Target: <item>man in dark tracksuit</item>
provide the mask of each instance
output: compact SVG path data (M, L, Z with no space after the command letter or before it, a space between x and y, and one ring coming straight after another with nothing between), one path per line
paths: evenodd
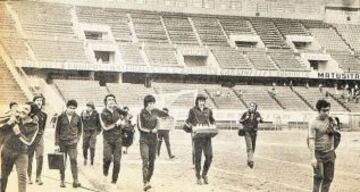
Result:
M156 101L152 95L148 95L144 97L144 109L142 109L138 117L138 123L137 121L138 128L140 132L140 150L142 161L142 170L143 174L144 192L151 188L150 181L153 174L156 155L157 145L157 135L158 117L166 117L169 115L164 111L162 111L153 107Z
M160 119L160 126L158 132L158 149L157 147L158 156L160 156L161 145L163 140L165 141L166 146L169 158L172 159L176 157L172 154L170 144L169 134L171 127L163 127L166 129L160 129L160 127L167 126L172 126L167 124L169 124L170 123L165 124L166 121L171 120L173 120L173 117L170 116ZM163 108L163 112L164 111L168 113L169 113L168 109L167 108ZM164 124L162 124L163 122ZM161 121L162 120L164 121Z
M329 192L331 183L334 177L335 161L335 151L333 130L336 129L337 125L334 121L329 115L330 110L331 106L329 102L321 99L316 103L316 109L318 110L319 114L313 121L310 126L308 136L309 142L309 146L311 153L311 166L312 164L314 174L313 179L313 192Z
M34 142L30 147L29 145L28 154L29 158L28 163L28 169L27 171L29 180L29 184L32 184L32 167L34 154L36 153L36 167L37 165L36 172L36 178L35 182L39 185L42 185L43 183L41 179L41 174L43 165L44 145L44 141L43 137L47 119L47 115L46 113L42 111L44 102L45 102L44 98L42 95L38 95L33 98L33 102L37 105L40 110L39 111L36 115L39 121L39 131Z
M39 129L38 119L35 115L39 110L36 105L31 103L27 103L21 110L18 115L20 120L16 125L12 126L11 131L8 136L3 145L1 153L1 184L0 191L5 192L7 186L8 178L15 164L16 170L18 178L18 192L26 192L26 173L28 161L28 157L27 152L28 148L34 141Z
M254 164L253 156L255 151L257 134L258 124L262 122L262 118L260 114L257 110L257 105L254 103L250 103L249 108L249 110L245 112L242 116L239 123L243 124L244 129L245 133L245 138L247 154L247 163L250 168L253 168Z
M87 108L87 109L82 112L81 116L83 123L83 147L84 165L88 164L87 163L88 155L88 151L90 148L90 162L93 166L95 153L96 139L97 135L101 132L101 126L100 121L99 114L96 110L94 104L90 102L86 104Z
M125 124L124 115L124 111L119 108L116 103L116 99L114 95L110 94L104 98L105 107L102 112L100 117L100 121L103 128L103 172L104 176L108 175L111 162L113 161L112 183L116 184L120 170L121 165L122 145L122 128Z
M68 155L70 159L72 177L73 175L73 187L76 188L81 186L78 179L77 155L77 144L80 139L82 131L82 125L81 116L77 115L75 111L77 107L77 102L74 100L69 100L66 105L67 107L66 111L59 115L57 122L55 133L55 146L59 146L60 152L65 153L65 159ZM65 188L65 166L60 169L61 182L60 187Z
M202 177L205 184L208 184L208 179L207 175L212 161L213 155L211 140L211 137L203 137L201 138L193 138L195 162L195 166L197 182L200 186L202 184L201 177ZM215 124L215 119L214 119L212 110L205 106L207 96L203 94L198 94L195 101L195 106L190 109L188 117L186 120L185 128L187 132L192 132L192 127L198 125L211 125ZM202 150L205 156L205 161L203 167L202 173L200 176L201 168L201 162Z

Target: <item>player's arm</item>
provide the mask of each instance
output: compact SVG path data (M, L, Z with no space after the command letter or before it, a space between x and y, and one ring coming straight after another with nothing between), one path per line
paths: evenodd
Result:
M64 116L60 115L57 119L56 123L55 132L55 145L59 145L60 136L61 122L61 118Z
M104 130L106 131L110 130L114 128L118 125L118 120L120 120L108 113L104 113L104 112L100 114L100 122Z
M309 147L311 154L311 162L312 166L316 167L317 162L315 154L315 144L316 130L314 122L313 121L309 127L308 136Z
M185 123L184 128L183 126L184 131L188 132L192 132L192 127L194 126L195 122L195 115L192 109L190 109L189 112L188 117L185 121Z
M216 122L213 116L213 114L212 110L210 110L209 119L209 121L211 125L215 125L215 121Z

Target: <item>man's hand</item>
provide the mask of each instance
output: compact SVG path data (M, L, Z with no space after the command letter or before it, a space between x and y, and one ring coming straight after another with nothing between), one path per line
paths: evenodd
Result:
M55 150L56 152L60 152L60 148L58 144L55 144Z
M312 158L311 162L311 166L314 168L316 168L318 166L318 162L316 158Z
M19 126L14 126L12 129L15 135L17 135L21 134L21 132Z
M7 124L11 125L16 123L17 121L16 116L15 115L11 115L10 119L8 120Z
M125 120L121 119L119 119L115 124L117 125L115 126L125 125L126 125L126 124Z
M149 132L153 133L157 133L159 131L156 129L157 128L153 129Z

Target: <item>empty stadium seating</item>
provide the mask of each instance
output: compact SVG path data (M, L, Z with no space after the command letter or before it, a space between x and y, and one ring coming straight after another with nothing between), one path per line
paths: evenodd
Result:
M360 51L360 25L353 25L337 24L339 25L335 25L337 30L342 36L345 40L354 50L359 51Z
M126 65L146 65L142 56L141 55L137 46L130 43L120 43L119 46L120 52L124 61Z
M161 21L160 16L161 15L153 14L138 14L132 13L131 16L134 27L136 34L137 37L140 42L162 43L169 43L166 33Z
M309 34L302 24L300 22L292 20L284 19L275 19L274 22L279 31L284 35L299 35L308 36Z
M345 43L336 32L334 29L330 28L311 28L310 31L311 33L314 37L320 44L323 47L328 50L340 50L347 51L349 50L346 44Z
M247 20L244 18L228 18L224 17L224 18L219 19L219 21L223 27L227 35L231 35L246 34L255 34L255 33L252 28L249 20Z
M259 109L272 110L282 110L282 109L275 100L271 98L268 92L268 90L266 86L259 86L253 85L255 86L245 85L238 85L233 88L237 93L242 100L248 105L252 102L258 103Z
M288 87L277 86L275 89L276 91L275 97L287 111L306 111L313 110L302 100Z
M170 39L174 44L187 45L199 45L198 40L197 42L196 36L190 23L187 17L169 16L163 16L163 19L167 29Z
M8 108L9 103L12 102L24 103L27 99L23 91L22 91L10 72L2 58L0 57L0 107L1 109Z
M245 51L244 52L244 53L246 56L251 62L257 70L277 70L274 65L272 61L267 55L265 51L266 50L254 49L249 49Z
M150 46L145 46L145 52L149 61L150 65L154 66L163 67L183 67L177 62L176 55L176 51L174 48L168 47L164 46L166 47L153 46L149 45Z
M143 100L146 95L150 94L154 95L155 91L151 88L147 88L142 84L130 84L124 83L120 84L114 83L108 83L107 86L110 92L110 93L114 94L117 98L118 104L121 106L125 106L123 105L130 106L143 106Z
M203 44L209 46L229 46L227 42L226 36L224 35L216 18L204 17L192 17L193 22Z
M32 39L40 39L55 40L68 41L72 39L77 39L73 29L72 17L70 13L71 6L70 5L51 3L40 3L26 2L15 2L11 4L13 8L16 12L18 16L21 23L23 29L27 38Z
M284 39L272 21L264 18L260 19L255 18L257 19L251 19L252 26L253 26L255 30L260 36L260 37L264 43L268 48L277 49L288 49L289 47L286 43Z
M215 57L216 57L217 61L222 68L227 69L251 69L254 67L246 59L242 53L242 52L238 50L228 49L212 49L212 52Z
M360 72L360 60L355 58L355 56L350 53L346 51L328 51L331 55L332 58L336 60L339 65L340 68L342 68L344 72Z
M195 98L197 93L203 93L207 94L204 89L207 88L211 89L220 87L218 85L210 84L193 84L183 83L185 84L179 83L153 83L152 85L156 91L156 93L160 95L169 94L168 97L171 97L167 100L173 100L171 106L177 107L188 108L195 105L194 104ZM207 105L211 108L215 108L215 105L211 99L207 99Z
M116 41L125 41L130 42L131 40L131 34L130 29L128 25L129 21L125 11L120 10L122 9L108 8L100 8L81 6L77 6L76 8L76 12L80 23L92 23L106 25L110 26L111 28L112 33Z
M326 98L331 104L332 111L342 112L346 111L339 103L330 97L326 97L326 91L320 92L319 88L309 87L310 88L300 87L294 87L294 90L299 94L300 94L303 99L311 106L315 109L315 105L318 99L322 99Z
M280 70L289 71L309 71L303 63L301 63L301 61L295 57L293 52L289 51L277 51L275 52L271 52L269 53L271 57L276 64L279 68Z
M104 87L100 87L98 81L84 80L75 80L69 79L65 80L57 79L55 81L54 79L54 84L61 94L63 96L64 100L75 99L77 100L79 107L85 107L86 103L90 101L94 102L95 106L98 107L102 107L104 106L103 99L108 93L107 89Z
M83 44L81 41L73 42L60 41L40 40L28 40L28 42L38 60L41 61L62 62L79 63L88 63L88 61L84 51Z
M208 93L215 103L218 108L221 109L239 109L244 110L246 109L246 105L245 107L237 96L231 89L223 87L218 87L216 88L207 88L205 89L207 93Z
M15 22L11 17L11 16L6 9L5 4L1 3L0 6L0 41L3 46L9 54L9 56L16 60L17 59L26 60L30 60L30 57L25 46L23 38L20 35L17 31L15 27Z
M351 112L360 112L360 103L356 103L356 101L355 100L351 100L347 101L346 99L342 97L343 90L340 90L336 91L333 89L326 89L331 95L332 96L339 102L343 105L347 107Z

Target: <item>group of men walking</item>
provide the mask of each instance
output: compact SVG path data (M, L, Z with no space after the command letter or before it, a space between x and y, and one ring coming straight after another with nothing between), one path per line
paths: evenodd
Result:
M75 112L78 106L76 100L69 100L66 104L66 110L58 116L55 128L55 144L62 153L69 157L74 189L81 186L78 176L77 157L77 145L83 133L83 147L84 165L87 165L90 151L90 164L94 165L96 138L102 131L103 137L103 160L102 164L103 174L107 178L112 163L112 170L111 183L116 184L120 173L123 141L125 128L131 126L132 115L128 113L128 109L120 108L117 103L115 95L109 94L104 99L104 108L101 113L97 112L93 103L87 103L85 110L79 115ZM1 133L0 142L2 146L1 157L1 192L5 192L8 178L13 166L16 165L18 176L19 192L26 192L26 171L29 179L27 183L32 184L32 164L34 155L37 162L35 183L42 185L43 183L41 176L44 152L44 131L48 114L42 111L45 100L42 96L36 96L31 103L22 106L22 110L18 110L16 102L11 104L12 109L7 116L1 118ZM319 114L309 128L309 146L312 158L311 163L314 168L314 177L313 192L322 191L329 191L334 172L335 151L333 135L336 131L338 123L334 123L329 116L330 103L325 100L319 100L316 106ZM137 117L137 126L140 136L140 153L142 161L143 185L144 192L152 188L150 183L154 171L156 155L160 155L161 140L165 140L170 160L175 157L170 150L169 129L161 129L161 120L168 119L173 119L166 108L162 110L155 108L156 98L151 95L146 95L143 101L143 108ZM193 158L195 166L195 175L197 184L209 184L208 174L213 158L212 137L192 137L193 147ZM242 125L242 134L245 138L247 157L247 164L250 168L254 168L254 155L256 143L258 125L263 119L257 109L256 103L250 103L249 108L241 117L239 121ZM195 100L195 106L190 109L184 127L185 132L194 134L193 128L199 125L215 125L216 123L212 110L206 106L207 95L198 94ZM61 166L60 171L60 187L65 187L65 166ZM202 153L206 157L203 166L201 165Z

